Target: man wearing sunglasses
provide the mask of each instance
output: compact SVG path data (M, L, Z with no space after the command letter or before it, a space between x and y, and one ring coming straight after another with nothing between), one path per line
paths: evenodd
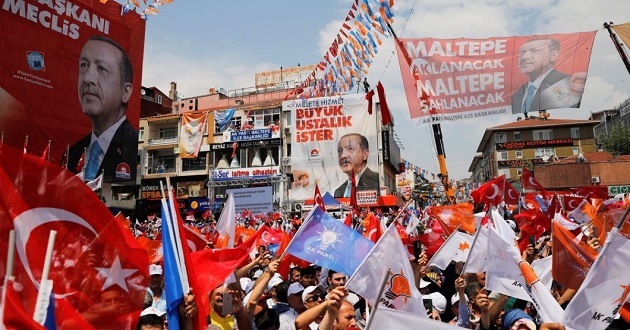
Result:
M302 299L306 310L296 318L295 324L297 329L318 329L320 323L326 311L326 304L324 302L326 298L326 291L324 287L320 285L315 286L308 286L302 293Z

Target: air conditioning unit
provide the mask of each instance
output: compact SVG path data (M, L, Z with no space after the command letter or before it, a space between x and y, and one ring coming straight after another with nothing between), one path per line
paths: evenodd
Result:
M595 176L591 178L591 183L595 184L600 183L601 183L601 180L599 176Z
M302 203L295 203L294 206L294 211L297 212L301 212L303 210L304 206L304 204Z
M284 134L287 135L291 133L291 128L289 127L285 127L284 130Z

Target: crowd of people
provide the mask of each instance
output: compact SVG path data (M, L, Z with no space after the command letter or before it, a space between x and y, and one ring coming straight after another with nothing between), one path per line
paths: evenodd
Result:
M278 270L281 260L275 254L277 246L260 245L252 255L251 261L236 270L234 282L227 281L207 294L210 302L210 311L197 311L195 306L182 306L182 313L185 308L207 316L207 329L336 329L365 329L369 313L375 306L345 287L346 282L351 274L345 274L313 264L302 267L292 264L289 273L283 277ZM517 298L490 291L486 288L486 276L484 272L462 274L463 262L452 262L444 269L427 265L430 256L424 251L417 259L411 255L409 260L414 271L415 282L422 295L428 318L457 327L468 329L514 330L519 329L566 329L563 325L556 323L544 323L538 315L534 304ZM161 265L151 265L151 283L146 295L145 308L138 324L138 329L164 328L166 308L163 275ZM435 220L427 210L410 210L406 212L376 213L383 226L406 226L410 220L406 215L413 214L424 219L416 225L426 233L430 232ZM530 242L522 252L522 259L530 263L551 254L551 232L544 232L536 242ZM551 290L558 303L565 308L577 290L565 288L554 281ZM518 237L520 230L514 221L510 219L517 211L510 207L502 207L500 212ZM288 221L279 219L268 224L295 231L301 222L296 220ZM618 316L607 329L629 329L630 325ZM597 235L590 235L584 239L593 250L600 250L601 246ZM265 224L240 218L239 225L256 227ZM365 230L358 215L353 221L353 228L361 232ZM214 219L204 224L212 229ZM214 248L211 241L207 248Z

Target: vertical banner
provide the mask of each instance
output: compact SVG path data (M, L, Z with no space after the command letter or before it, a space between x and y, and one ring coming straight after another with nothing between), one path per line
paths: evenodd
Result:
M442 122L453 122L483 117L535 112L542 110L579 107L585 84L592 47L596 31L579 33L480 39L400 39L396 42L399 63L412 119L419 126Z
M138 14L131 12L121 15L121 5L112 0L104 4L93 0L61 1L0 0L0 42L3 46L0 69L0 131L4 131L4 143L20 148L28 134L28 153L41 154L51 139L50 161L59 163L68 143L71 147L69 158L69 169L74 171L84 149L91 150L97 163L91 165L95 173L104 172L105 181L135 180L137 164L137 132L139 120L141 77L143 62L145 22ZM99 147L91 148L96 137ZM86 152L86 161L90 158Z
M187 112L183 114L180 132L179 142L180 158L197 158L202 142L204 131L206 127L207 116L208 112Z
M287 101L283 102L283 111L291 110L291 167L294 180L289 197L298 201L313 198L315 185L318 184L322 193L329 192L336 197L350 197L349 181L353 168L357 179L357 192L372 193L379 194L378 154L376 124L376 116L370 116L367 109L368 103L364 94L339 96Z

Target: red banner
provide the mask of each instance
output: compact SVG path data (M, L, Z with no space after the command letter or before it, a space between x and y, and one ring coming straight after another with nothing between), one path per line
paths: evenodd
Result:
M121 5L112 0L103 5L100 1L86 0L69 2L61 1L5 0L0 11L0 44L4 45L0 65L0 131L4 131L4 143L21 148L28 134L28 152L40 155L51 139L50 160L58 164L67 146L71 146L69 169L74 171L81 154L92 146L90 136L95 132L102 153L97 173L105 170L105 181L134 180L137 164L137 132L139 120L141 76L143 61L145 22L138 14L131 12L121 15ZM123 71L125 52L128 56L131 68ZM101 36L108 40L88 40L94 36Z
M441 122L461 121L475 118L579 106L585 83L595 31L582 33L479 39L398 39L397 51L411 116L416 122L416 126Z

